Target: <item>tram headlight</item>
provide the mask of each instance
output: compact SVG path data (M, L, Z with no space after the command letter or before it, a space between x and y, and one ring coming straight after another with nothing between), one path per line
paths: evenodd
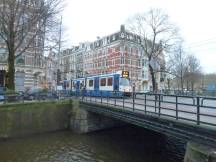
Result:
M130 88L128 87L124 89L124 92L130 92Z

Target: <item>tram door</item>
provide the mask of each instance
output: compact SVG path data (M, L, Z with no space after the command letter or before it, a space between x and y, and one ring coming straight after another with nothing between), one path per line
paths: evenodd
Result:
M113 86L115 87L113 87L114 91L119 91L119 79L120 75L119 74L115 74L114 77L114 82Z
M95 91L99 91L99 77L95 77L94 80L94 89Z
M80 80L76 81L76 91L79 91L80 89L80 81L78 81Z

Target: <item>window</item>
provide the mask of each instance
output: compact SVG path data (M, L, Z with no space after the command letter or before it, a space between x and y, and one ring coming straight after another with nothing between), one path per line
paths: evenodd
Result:
M89 87L93 87L93 80L89 80Z
M112 53L112 48L109 48L108 51L108 53Z
M115 49L115 52L119 52L120 51L120 47L118 45Z
M141 60L139 58L138 62L138 66L142 65L140 64Z
M73 82L73 86L75 89L76 86L76 82Z
M142 65L143 67L147 67L147 60L143 59L142 60Z
M114 42L115 38L115 35L113 35L112 39Z
M126 78L120 78L119 83L120 85L125 86L129 86L130 84L129 80Z
M148 77L148 71L145 71L144 76L145 79L149 78Z
M119 63L124 64L124 57L121 57L121 62Z
M106 78L101 78L100 82L100 86L106 86Z
M112 85L113 80L111 76L109 79L108 77L108 86L112 86Z

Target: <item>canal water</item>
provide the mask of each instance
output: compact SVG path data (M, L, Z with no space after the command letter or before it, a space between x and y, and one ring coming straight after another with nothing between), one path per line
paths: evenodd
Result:
M0 142L0 162L182 162L183 160L185 149L185 143L180 140L168 137L139 128L131 126L118 128L101 131L80 135L74 133L70 131L64 131L44 134L28 137L8 140Z

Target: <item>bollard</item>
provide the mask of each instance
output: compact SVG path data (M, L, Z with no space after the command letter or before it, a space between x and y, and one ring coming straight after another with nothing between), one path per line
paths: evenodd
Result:
M201 98L197 97L197 125L200 125L200 99Z

